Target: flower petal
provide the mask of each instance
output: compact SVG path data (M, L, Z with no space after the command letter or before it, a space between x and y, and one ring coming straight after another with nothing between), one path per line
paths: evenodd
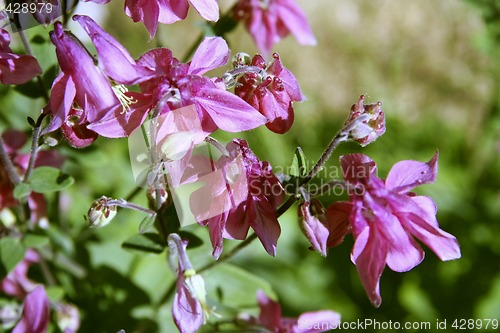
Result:
M301 8L293 1L289 0L280 1L280 7L278 12L280 19L283 23L290 31L301 45L316 45L317 43L316 39L308 22L306 16Z
M191 4L200 15L201 16L205 19L213 22L218 21L219 17L219 7L217 1L218 0L189 0Z
M49 323L49 302L44 287L40 285L27 295L24 301L23 312L20 322L13 329L12 333L23 333L27 332L34 333L45 333Z
M266 123L267 119L247 103L235 95L226 91L214 88L202 89L194 99L201 108L209 114L218 127L225 131L232 132L238 132L256 128Z
M78 22L91 38L96 47L99 57L99 64L103 66L103 71L117 82L122 84L131 85L141 82L153 77L154 72L144 67L137 65L126 49L111 36L106 32L94 21L90 17L81 15L74 15L73 20Z
M203 311L200 302L193 297L186 286L184 276L180 271L177 282L177 292L175 295L172 307L172 313L175 324L181 333L194 333L203 325Z
M417 186L434 182L437 176L438 164L437 165L438 153L436 150L436 152L429 162L425 163L411 160L401 161L395 164L390 171L385 182L386 184L386 188L399 193L406 193Z
M297 319L297 323L296 327L293 332L296 333L318 333L325 332L326 329L334 329L338 327L340 323L341 317L339 313L332 311L326 311L307 312L300 315Z
M249 197L247 209L247 219L254 230L265 249L272 256L276 256L276 251L277 241L280 235L281 231L274 208L270 204L265 198L257 196Z
M262 290L257 290L257 298L260 309L260 313L259 315L258 322L265 327L270 329L273 331L281 326L281 308L280 304L269 298Z
M327 247L333 247L339 245L343 240L346 234L350 232L350 226L349 217L353 209L353 205L349 202L335 202L327 208L326 215L328 219L329 223L329 235L327 245Z
M351 183L355 184L361 181L365 181L375 174L376 170L376 163L369 157L363 154L348 154L340 157L340 160L344 179Z
M220 37L205 37L193 56L189 66L188 74L192 74L201 75L211 70L226 64L229 58L230 52L226 41Z
M379 287L379 282L385 266L385 262L387 254L387 243L380 237L376 233L375 228L368 228L362 233L367 235L360 238L368 240L363 250L356 259L355 263L363 286L370 300L375 307L379 307L381 303L381 299ZM359 238L355 242L358 243Z

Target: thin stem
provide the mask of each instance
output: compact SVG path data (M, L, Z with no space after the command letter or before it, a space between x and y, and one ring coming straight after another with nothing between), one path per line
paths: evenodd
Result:
M31 149L29 162L28 167L23 180L26 183L29 179L34 168L38 151L38 143L40 135L41 129L41 124L43 120L46 115L42 113L37 120L37 121L34 128L33 129Z
M208 136L203 140L217 148L223 155L227 157L229 156L229 152L228 151L219 141L214 138L210 136Z
M119 207L131 209L143 212L151 215L154 216L157 214L155 211L151 210L136 204L125 201L127 200L121 199L112 199L107 201L107 206L117 206Z
M7 152L5 147L5 143L2 136L0 134L0 160L2 163L12 184L16 185L20 183L21 181L11 160Z

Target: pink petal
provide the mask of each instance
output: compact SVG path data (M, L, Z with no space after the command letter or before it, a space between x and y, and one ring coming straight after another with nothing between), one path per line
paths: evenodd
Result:
M219 17L219 8L217 0L190 0L191 4L200 15L201 16L205 19L213 22L218 21Z
M266 250L271 256L275 256L276 252L277 241L280 235L281 231L274 208L269 203L267 200L261 197L253 196L253 200L249 198L249 202L247 208L247 215L246 217Z
M76 88L71 76L61 73L55 80L52 87L50 99L50 105L52 118L46 129L44 129L43 134L52 132L60 128L68 116L72 106L76 93Z
M211 89L202 89L194 99L201 108L209 114L218 127L225 131L232 132L238 132L256 128L266 123L268 120L252 107L234 94L218 89L215 88Z
M360 253L355 262L363 286L370 300L375 307L379 307L381 303L381 299L379 287L379 281L384 269L387 252L387 244L384 239L378 236L373 228L368 228L363 232L367 235L362 237L368 240L362 252ZM357 238L356 243L359 242Z
M325 257L327 254L327 242L329 235L329 231L326 225L321 222L317 217L312 215L310 209L310 202L304 202L304 204L299 206L299 216L302 216L302 220L301 224L307 237L314 249L321 253Z
M284 91L276 92L278 91L268 91L261 100L259 108L263 115L267 117L270 121L265 126L275 133L282 134L287 132L292 126L294 119L294 114L291 102L288 94Z
M262 290L257 290L257 298L260 309L260 313L259 315L258 322L265 327L270 329L273 331L281 326L281 308L280 304L274 301L267 296Z
M38 75L42 73L42 70L37 61L34 57L27 55L20 55L9 53L2 53L0 55L0 82L4 84L17 84L15 85L23 84L31 80Z
M363 154L348 154L340 157L340 160L344 179L352 183L356 183L360 181L364 181L368 179L373 175L375 175L376 169L376 163L372 159L367 156Z
M279 2L279 16L284 25L288 28L297 40L301 45L316 45L317 43L316 39L308 22L306 16L303 11L294 1L288 0L283 0Z
M181 333L194 333L203 325L203 312L201 304L190 293L185 284L182 272L179 272L177 283L177 292L175 295L172 307L172 313L175 324Z
M87 128L97 133L102 136L110 138L117 138L129 136L130 134L144 122L150 107L150 101L143 98L141 94L131 92L127 95L138 101L130 110L124 110L121 104L116 105L113 109L108 112L105 117L89 124Z
M203 41L199 46L195 53L189 66L188 74L192 74L201 75L213 69L217 68L226 64L228 60L230 53L227 43L222 37L205 37Z
M385 182L386 184L386 188L399 193L405 193L420 185L434 182L437 176L438 164L437 165L438 153L437 151L430 161L426 163L408 160L399 162L394 165L390 171Z
M349 217L353 208L352 204L348 202L335 202L329 206L326 213L329 223L329 235L327 245L327 247L331 247L336 246L343 242L345 235L350 232L350 226Z
M427 246L443 261L453 260L461 257L461 251L457 239L452 235L430 224L419 216L414 214L406 214L408 221L405 225L409 232L421 241Z
M38 286L25 297L23 308L23 313L20 321L13 329L12 333L24 333L28 332L33 333L45 333L49 322L49 302L45 290L43 286Z
M325 329L333 329L337 328L340 323L341 318L340 314L333 311L319 311L315 312L307 312L300 315L297 319L297 325L293 332L296 333L318 333L325 332ZM315 327L319 327L321 329L315 329Z
M159 7L159 14L158 21L165 24L170 24L176 22L180 20L184 20L187 16L189 8L189 3L185 0L177 0L172 4L172 0L157 0Z
M88 16L76 15L72 19L78 22L91 38L96 47L99 57L99 64L102 65L104 72L118 83L132 85L148 79L154 75L153 71L136 64L126 49L111 36L100 27Z

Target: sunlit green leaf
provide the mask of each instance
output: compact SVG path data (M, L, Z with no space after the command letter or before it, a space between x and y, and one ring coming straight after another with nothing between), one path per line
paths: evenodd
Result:
M0 277L5 277L24 257L26 249L22 244L19 238L7 237L0 239Z
M50 192L59 191L70 186L74 183L74 179L70 176L61 172L59 169L51 167L46 166L42 166L34 169L30 181L30 186L34 192L42 193L46 193Z
M27 197L31 192L31 186L28 184L24 183L20 183L16 185L13 192L14 198L19 199L21 199Z

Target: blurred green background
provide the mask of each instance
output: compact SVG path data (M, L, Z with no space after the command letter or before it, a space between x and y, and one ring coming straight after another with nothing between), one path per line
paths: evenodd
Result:
M462 252L461 260L443 263L428 249L423 263L407 273L395 273L386 268L381 280L382 306L376 310L366 297L349 256L353 243L351 236L338 247L330 250L327 259L310 250L298 227L295 206L280 219L282 230L276 259L269 257L260 244L255 243L232 260L233 266L222 266L206 273L208 286L230 285L234 294L231 302L255 307L255 298L236 292L246 287L244 282L238 282L234 266L246 269L266 280L255 282L273 290L283 306L285 316L296 316L305 311L331 309L340 313L343 321L371 318L380 321L406 322L448 320L448 328L455 319L500 318L500 4L497 0L468 1L446 0L357 1L347 0L325 1L297 0L310 20L318 41L317 47L302 47L290 36L275 47L285 64L296 76L308 100L295 106L296 121L290 132L280 137L264 128L242 134L259 157L277 167L290 165L295 147L300 146L313 164L347 117L349 108L362 93L367 95L367 102L382 101L387 118L387 133L365 149L353 144L343 144L327 165L337 167L339 154L362 151L378 163L379 175L383 178L394 163L404 159L427 161L439 149L439 174L436 183L417 189L418 194L430 195L437 202L440 227L458 238ZM69 244L62 251L86 268L85 279L58 275L66 295L82 309L82 332L114 332L122 328L129 332L173 332L169 308L160 299L173 280L164 255L140 255L121 248L122 242L136 234L142 214L122 210L111 225L103 229L89 231L82 217L94 199L102 195L124 197L134 189L125 140L101 140L88 149L77 150L64 146L62 151L68 158L65 170L75 177L76 185L53 199L63 203L62 208L50 207L51 223L62 226L56 239ZM142 24L134 24L123 12L121 0L110 4L102 14L103 25L136 57L146 50L159 45L169 47L179 59L200 34L202 26L199 16L191 9L188 20L159 28L158 38L148 42L149 36ZM9 127L26 129L25 115L35 116L42 100L31 101L10 88L1 87L0 123L2 130ZM241 26L227 36L232 52L257 52L251 40ZM206 245L190 253L196 268L211 260L210 246ZM35 52L42 54L42 67L48 71L53 61L52 49L34 45ZM206 229L190 225L190 229L207 241ZM221 290L208 290L212 299L220 298ZM28 32L33 35L48 32L39 27ZM230 140L232 135L218 132L220 140ZM222 0L222 12L234 3ZM134 201L145 204L142 192ZM238 243L227 242L225 252ZM323 200L326 206L335 198L330 197Z

